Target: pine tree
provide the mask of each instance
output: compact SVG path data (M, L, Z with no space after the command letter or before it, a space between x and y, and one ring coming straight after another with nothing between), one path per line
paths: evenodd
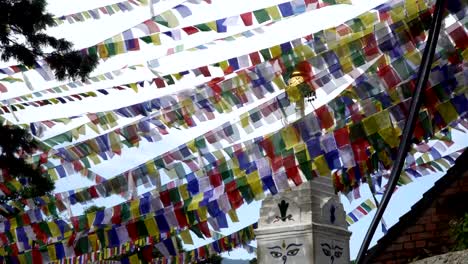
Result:
M62 80L66 78L75 79L79 77L83 80L92 72L97 65L98 61L97 57L84 54L72 49L72 43L62 38L57 39L44 33L45 29L55 25L52 15L45 10L47 4L45 0L0 0L0 59L6 61L13 59L26 66L31 67L35 66L36 61L43 59L48 63L50 67L54 72L57 79ZM51 51L46 53L46 49Z
M22 200L35 197L49 194L54 188L54 182L45 174L43 174L39 166L35 166L32 162L31 155L36 151L36 146L31 135L27 131L15 126L6 125L0 127L0 185L2 185L0 189L0 205L1 207L0 214L6 217L11 217L17 214L23 205Z

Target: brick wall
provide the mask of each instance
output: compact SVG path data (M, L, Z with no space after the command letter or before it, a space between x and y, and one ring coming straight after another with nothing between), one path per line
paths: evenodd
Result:
M468 172L465 172L463 176L445 188L431 200L426 202L429 204L416 217L415 215L410 219L401 218L400 221L409 221L403 224L402 230L391 230L392 232L396 231L397 234L387 240L385 246L374 255L369 263L393 264L406 263L429 256L441 254L447 252L453 245L453 241L450 237L449 230L449 221L464 214L464 212L468 212ZM422 199L430 199L430 197L426 197Z

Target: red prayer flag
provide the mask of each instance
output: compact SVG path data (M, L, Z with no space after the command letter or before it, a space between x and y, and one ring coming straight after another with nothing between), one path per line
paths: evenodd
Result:
M154 78L153 80L157 87L157 88L161 88L165 87L165 83L163 79L164 78L158 77L160 78Z
M339 129L334 132L335 141L338 147L339 148L343 146L348 145L350 144L348 127L344 127Z
M368 158L366 151L369 146L369 143L365 140L361 138L362 139L358 139L354 142L351 145L356 162L362 162L367 160Z
M393 90L401 81L397 74L396 73L390 65L388 65L384 67L379 69L378 72L379 77L381 77L388 88Z
M118 206L114 206L113 215L111 219L111 220L113 224L117 224L121 223L121 207L119 204Z
M171 204L169 191L167 190L160 192L160 199L164 206L164 207L168 207Z
M138 236L137 227L135 222L130 222L132 223L128 223L126 226L129 236L130 237L132 241L136 241L138 238Z
M181 208L177 208L179 209L175 209L175 212L176 218L180 228L183 228L188 226L188 223L186 215L184 212L185 211Z
M198 225L199 228L204 235L205 237L210 238L211 236L207 222L208 221L202 221L204 222L200 222Z
M232 190L234 191L227 192L228 198L231 204L231 206L232 208L237 209L243 204L243 199L239 191L236 189L237 190Z
M186 32L189 35L199 32L199 31L196 27L190 26L189 27L185 27L181 29Z
M209 177L211 185L215 188L221 185L222 183L221 174L216 171L216 172L211 171L209 174Z
M244 13L240 15L242 20L243 21L245 26L251 26L253 24L252 19L252 13L250 12L246 12L248 13Z
M41 264L43 263L42 258L42 256L39 250L37 249L32 249L32 259L34 264Z
M257 52L252 52L254 53L250 53L249 56L252 63L252 65L256 65L261 63L261 59L259 53Z
M88 190L89 190L89 193L92 198L98 198L99 196L98 194L95 186L91 186Z
M323 107L318 108L315 112L320 121L320 123L322 128L327 129L333 126L334 124L333 118L328 109L326 105L321 106Z
M204 77L210 77L211 75L210 70L209 72L208 66L201 66L203 67L199 67L198 70L202 73Z

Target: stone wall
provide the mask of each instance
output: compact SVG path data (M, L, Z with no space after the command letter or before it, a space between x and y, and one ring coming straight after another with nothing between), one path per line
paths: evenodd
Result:
M368 263L388 264L407 263L417 259L442 254L447 252L453 247L453 240L449 233L449 221L464 214L464 212L468 212L468 174L466 171L464 175L445 188L441 193L429 198L422 198L429 200L430 205L420 212L418 216L414 216L410 219L401 218L400 221L408 221L403 229L399 230L398 234L386 241L387 243L384 248L377 251Z
M451 252L446 254L436 256L417 261L412 263L413 264L467 264L468 262L468 250L464 250L464 251Z

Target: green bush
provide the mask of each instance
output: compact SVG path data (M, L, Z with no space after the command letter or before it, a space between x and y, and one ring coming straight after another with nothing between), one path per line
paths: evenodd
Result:
M459 219L453 220L450 222L451 230L450 230L455 242L454 250L461 250L468 249L468 213L465 213L465 215Z

